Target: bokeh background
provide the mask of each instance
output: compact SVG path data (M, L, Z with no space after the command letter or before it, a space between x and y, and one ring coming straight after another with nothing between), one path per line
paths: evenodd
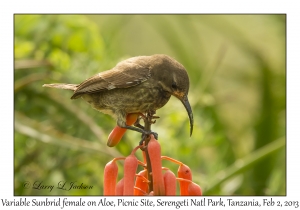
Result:
M130 57L163 53L173 57L185 66L190 77L190 87L189 98L194 114L195 125L193 135L189 138L189 123L187 114L180 101L173 97L166 106L156 112L161 117L151 128L158 133L163 155L171 157L187 164L193 172L193 180L202 187L204 195L286 195L286 189L286 30L286 15L14 15L14 122L14 195L103 195L103 171L105 164L114 157L127 156L140 140L140 134L131 131L127 132L120 143L114 149L106 146L107 137L116 123L111 117L95 111L83 100L70 100L72 92L65 90L42 88L44 83L79 83L97 73L114 67L116 63ZM64 191L55 187L61 181L81 183L94 188L86 190L76 190ZM46 189L40 190L25 187L24 182L32 185L35 181L55 186L52 191ZM164 160L162 164L176 173L177 166ZM119 176L122 177L122 165L119 164ZM141 160L141 155L138 151L137 155Z

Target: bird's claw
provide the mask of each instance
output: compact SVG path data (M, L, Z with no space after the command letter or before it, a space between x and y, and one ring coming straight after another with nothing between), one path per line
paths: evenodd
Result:
M145 139L143 138L142 138L139 143L140 146L143 145Z
M144 140L152 134L157 141L158 139L158 134L156 132L148 131L144 131L142 135L142 138L140 142L139 141L139 145L143 145Z
M139 117L134 124L134 126L140 128L144 130L144 125L143 127L140 123L140 119L142 118Z
M153 134L155 139L158 140L158 134L155 132L150 131L146 131L144 134L144 135L149 136L152 134Z

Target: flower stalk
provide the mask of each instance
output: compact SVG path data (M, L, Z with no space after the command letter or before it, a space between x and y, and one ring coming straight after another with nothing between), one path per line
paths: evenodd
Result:
M142 144L134 148L130 155L126 157L115 158L106 164L104 171L104 195L116 195L120 196L123 195L127 196L132 195L138 196L151 195L163 195L172 196L176 195L176 181L179 181L180 191L180 195L202 195L202 191L199 185L198 185L192 181L192 171L187 165L173 158L161 155L161 147L159 143L155 138L153 134L145 135L144 134ZM155 123L153 113L148 113L145 115L131 114L127 119L132 125L139 115L145 121L144 130L150 133L151 129L151 124ZM170 170L162 166L162 160L166 160L179 165L176 178L175 174ZM117 160L124 160L124 175L117 183L118 171L118 166L116 163ZM123 134L120 136L113 133L116 128L115 127L110 136L109 141L110 145L115 145L120 141ZM143 161L138 160L134 154L139 150L143 152ZM142 166L144 169L137 173L138 165Z

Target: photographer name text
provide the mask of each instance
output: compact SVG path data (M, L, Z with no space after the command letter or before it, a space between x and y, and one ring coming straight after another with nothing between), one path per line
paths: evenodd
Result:
M93 188L93 186L82 183L75 181L67 182L69 181L61 181L56 184L57 185L46 184L42 182L44 181L36 181L32 183L28 181L27 181L23 183L23 188L25 189L29 189L31 188L35 190L46 190L51 192L54 188L61 190L67 191L74 190L89 190Z

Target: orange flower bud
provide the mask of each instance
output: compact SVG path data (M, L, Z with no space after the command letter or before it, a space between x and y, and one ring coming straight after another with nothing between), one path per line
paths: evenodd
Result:
M108 139L107 146L112 147L113 147L119 143L125 133L127 129L122 128L118 126L116 126L111 132L109 135ZM126 124L130 126L135 123L139 115L140 114L134 113L130 113L132 114L128 114L126 118Z
M118 196L122 196L124 191L124 178L123 178L120 180L119 181L116 186L115 195Z
M104 195L115 195L116 185L118 173L118 167L115 160L111 160L113 161L108 162L105 167L104 172Z
M193 182L191 183L189 183L188 190L189 195L193 196L192 195L198 196L196 195L200 196L202 195L202 191L200 187L200 186Z
M147 192L148 190L148 183L141 177L140 176L142 176L146 178L147 178L147 170L143 170L139 172L138 175L141 175L136 177L135 187L139 188L141 190L134 189L134 195L145 195L139 190L145 191L143 192Z
M126 158L124 162L124 191L123 195L134 195L134 181L137 168L138 164L138 161L136 157L132 154L127 157Z
M134 187L134 191L139 191L141 193L138 195L134 194L135 196L144 195L142 196L148 195L146 192L137 187ZM134 193L135 193L136 192L134 192Z
M167 196L171 196L176 195L176 177L174 173L170 170L167 170L164 175L165 194Z
M181 178L186 179L192 181L192 174L190 169L187 165L183 164L181 164L178 169L178 177ZM189 183L187 182L180 182L180 195L189 195L188 190Z
M116 126L111 132L109 135L107 143L107 146L112 147L116 146L120 141L125 133L127 129L122 128L118 126Z
M151 138L148 144L148 147L147 147L151 163L152 171L153 187L154 195L165 195L165 191L164 182L162 171L161 154L161 150L160 145L153 135L150 135Z

